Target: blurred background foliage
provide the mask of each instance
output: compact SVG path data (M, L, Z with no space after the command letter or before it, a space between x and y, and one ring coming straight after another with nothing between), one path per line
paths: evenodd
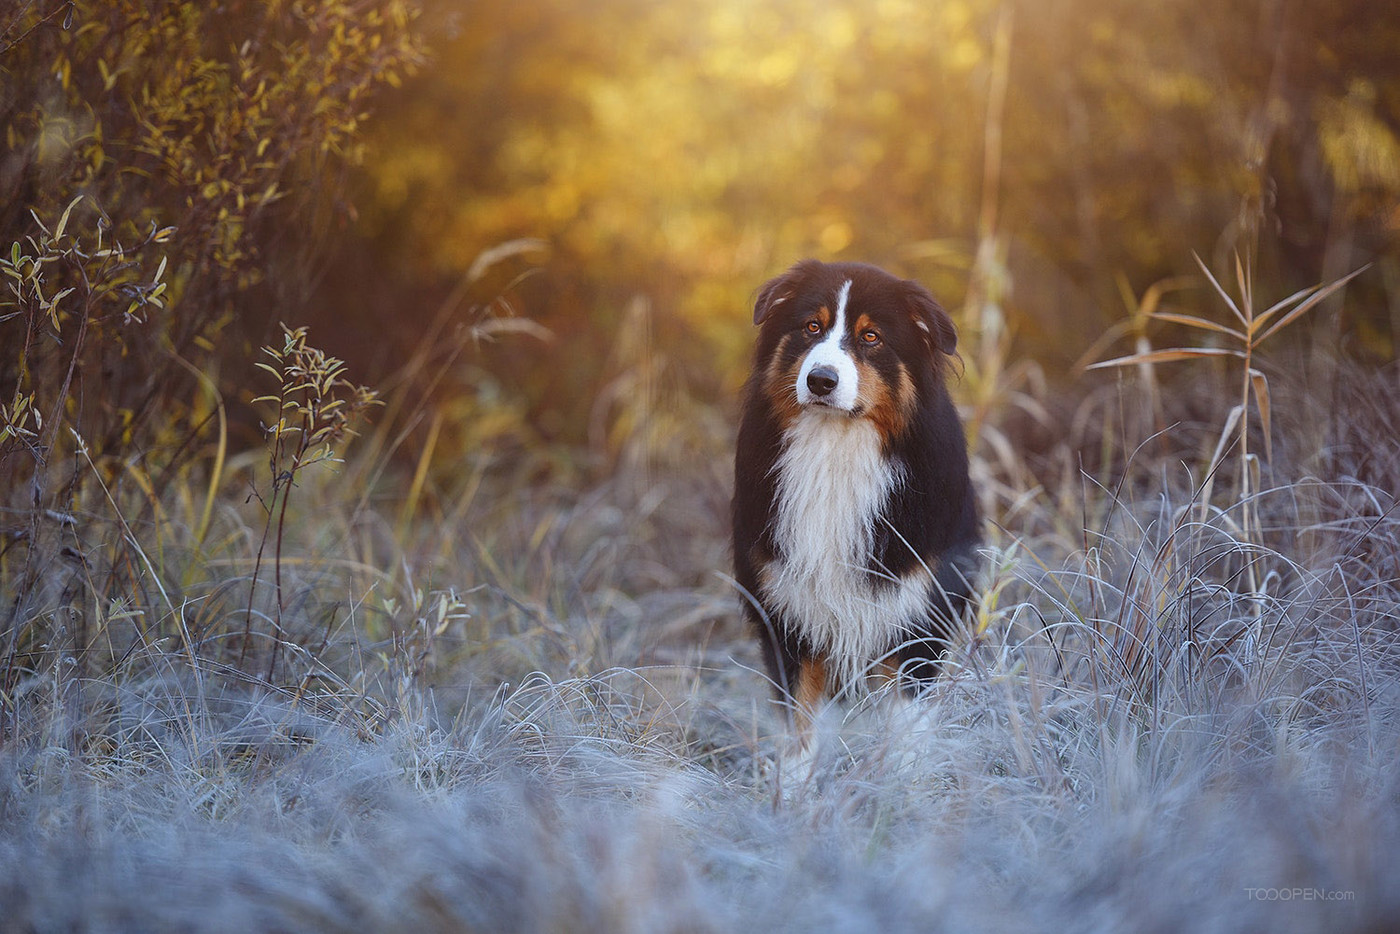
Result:
M1130 339L1135 298L1161 281L1188 274L1199 287L1168 290L1164 305L1214 318L1223 310L1198 273L1193 250L1215 269L1231 270L1236 252L1251 260L1259 291L1271 300L1374 261L1376 268L1330 301L1305 339L1373 363L1393 358L1400 200L1400 15L1392 4L1354 0L1325 4L1272 0L1037 0L830 0L465 3L430 3L426 22L434 57L372 130L353 190L361 221L333 265L313 321L359 316L338 350L386 369L480 251L522 236L544 241L538 272L513 284L511 305L553 331L554 341L507 341L489 354L490 376L462 366L454 379L466 399L486 385L513 400L518 416L543 437L577 442L610 418L597 401L627 367L645 366L654 392L672 398L731 399L747 365L751 300L760 283L802 256L870 260L922 279L961 317L965 357L982 337L1002 340L1010 359L1034 359L1056 384L1081 378L1075 365L1094 343L1106 355L1112 338ZM1172 342L1170 326L1153 322L1150 340Z
M514 3L383 0L233 0L212 4L151 0L25 0L0 17L1 223L16 291L0 314L0 392L9 422L65 410L99 453L138 437L141 423L208 435L216 395L250 397L248 360L279 318L304 324L362 380L402 395L389 411L418 413L405 454L436 446L436 464L481 450L534 452L546 471L616 464L642 428L683 458L688 430L722 438L749 352L751 299L762 282L801 257L870 260L926 282L959 319L974 433L1016 382L1038 374L1048 387L1080 379L1087 358L1175 341L1170 325L1143 315L1144 301L1211 318L1221 313L1191 254L1225 274L1242 254L1268 301L1370 262L1376 264L1289 338L1372 363L1393 359L1400 212L1400 16L1391 4L1358 0L1162 0L938 0L611 0ZM389 84L393 102L369 119L372 93ZM178 418L144 421L147 409L174 405ZM507 333L487 355L474 345ZM78 194L62 236L51 235Z

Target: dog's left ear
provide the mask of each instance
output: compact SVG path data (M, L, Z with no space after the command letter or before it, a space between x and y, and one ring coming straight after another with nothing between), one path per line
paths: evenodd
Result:
M907 306L916 326L920 329L931 348L952 356L956 350L957 337L955 327L949 315L924 287L913 281L905 281Z

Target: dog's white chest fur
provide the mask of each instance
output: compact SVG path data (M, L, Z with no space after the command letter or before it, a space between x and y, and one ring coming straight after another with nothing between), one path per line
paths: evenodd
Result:
M880 435L870 421L810 410L801 414L785 435L786 445L775 466L777 499L775 536L779 555L762 574L762 591L788 616L811 648L826 653L840 685L858 689L873 662L899 642L910 621L927 610L929 575L922 573L894 581L883 568L870 568L876 525L887 499L903 478L882 454ZM872 569L880 580L872 585Z

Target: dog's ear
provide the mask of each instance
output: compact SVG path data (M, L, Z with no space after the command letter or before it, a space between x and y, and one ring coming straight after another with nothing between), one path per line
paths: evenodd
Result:
M796 264L784 273L765 284L760 291L754 309L753 322L755 326L760 325L772 310L791 298L806 276L819 264L813 260L805 260Z
M924 287L913 281L905 281L906 300L915 324L920 330L931 348L951 356L956 352L957 335L955 327L949 315Z

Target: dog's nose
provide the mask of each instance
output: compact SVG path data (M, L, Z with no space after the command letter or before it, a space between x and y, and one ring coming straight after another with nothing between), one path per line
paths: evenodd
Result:
M823 397L831 393L836 387L838 383L838 377L835 369L829 366L822 365L812 369L807 378L807 384L810 391L818 397Z

